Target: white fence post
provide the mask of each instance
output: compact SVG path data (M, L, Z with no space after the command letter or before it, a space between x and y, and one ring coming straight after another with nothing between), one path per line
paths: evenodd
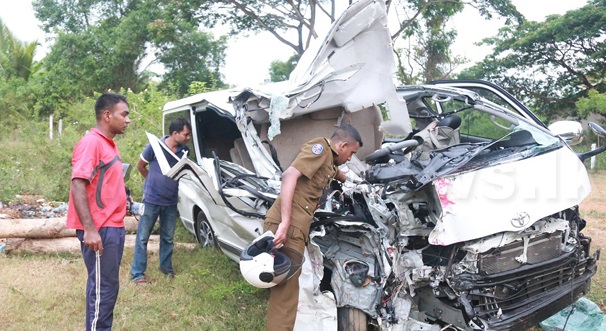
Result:
M58 126L58 136L61 137L62 135L62 119L59 119Z
M53 115L51 114L49 118L49 137L52 141L53 137Z

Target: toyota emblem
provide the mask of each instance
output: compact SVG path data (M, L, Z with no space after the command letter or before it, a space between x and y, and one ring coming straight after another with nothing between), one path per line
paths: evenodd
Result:
M514 217L510 221L512 225L513 226L517 228L523 228L530 223L530 219L529 215L525 212L520 212Z

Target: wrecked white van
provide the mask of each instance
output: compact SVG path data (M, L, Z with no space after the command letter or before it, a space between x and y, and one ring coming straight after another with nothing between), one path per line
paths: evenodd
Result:
M168 103L164 109L164 124L179 116L192 121L192 154L171 168L163 164L164 175L181 180L179 210L184 226L196 235L201 245L217 247L236 262L243 248L261 233L263 217L279 193L281 172L291 163L303 143L314 137L330 135L336 126L344 122L358 128L364 143L356 158L346 165L351 180L328 190L315 212L302 278L297 330L526 330L588 293L600 251L590 252L590 239L581 233L586 223L579 215L578 204L591 192L583 160L606 149L605 145L594 151L578 155L568 147L582 137L578 123L561 122L551 131L509 94L486 82L437 82L433 85L396 87L391 83L394 64L383 1L362 0L349 7L318 46L306 52L289 81L261 87L212 92ZM496 99L488 101L475 90L492 91ZM599 135L606 136L605 130L593 123L589 126ZM160 153L162 145L150 134L152 144Z

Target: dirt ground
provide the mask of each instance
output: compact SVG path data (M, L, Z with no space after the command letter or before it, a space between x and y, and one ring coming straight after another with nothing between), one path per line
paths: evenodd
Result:
M606 172L590 174L590 179L592 191L589 197L585 199L581 205L581 210L594 210L606 213L606 186Z
M606 172L600 173L590 173L590 178L592 190L588 198L583 201L580 206L581 215L587 222L586 228L582 232L592 238L591 249L594 252L599 249L602 251L601 258L597 261L598 267L597 273L592 279L592 288L589 297L600 307L603 312L606 312L606 260L604 256L606 245Z
M588 223L586 231L588 236L592 237L592 245L594 249L601 248L606 248L606 173L602 172L597 174L591 174L590 178L592 190L588 198L583 201L580 206L581 214Z

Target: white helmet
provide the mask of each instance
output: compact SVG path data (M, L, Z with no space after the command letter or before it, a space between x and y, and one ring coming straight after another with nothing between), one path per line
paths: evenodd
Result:
M294 250L283 247L278 250L275 249L273 242L274 236L272 232L266 232L244 248L240 256L240 271L247 282L256 287L261 288L269 288L277 285L293 276L301 267L303 256Z

